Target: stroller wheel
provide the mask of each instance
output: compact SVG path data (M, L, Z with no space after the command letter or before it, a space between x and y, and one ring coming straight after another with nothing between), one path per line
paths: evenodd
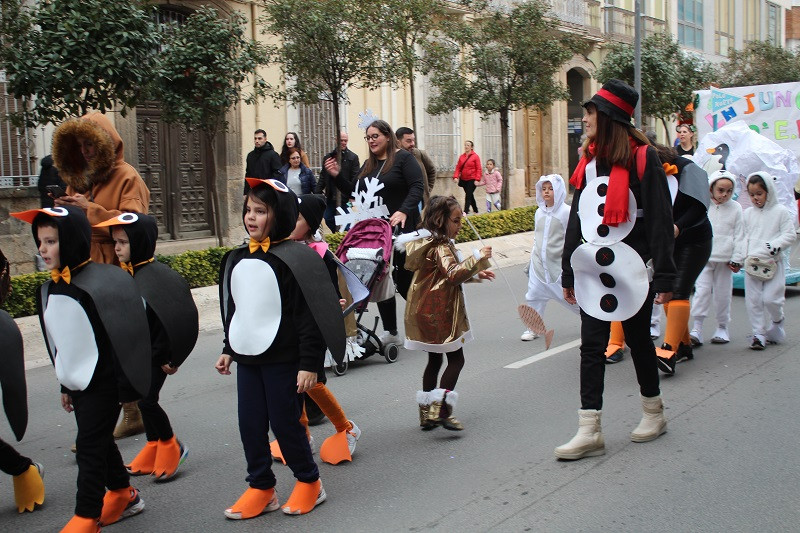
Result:
M393 344L388 344L384 346L383 354L388 364L389 363L393 363L397 361L399 351L397 345Z
M340 376L344 375L347 371L349 366L349 362L345 359L341 364L335 364L331 367L335 375Z

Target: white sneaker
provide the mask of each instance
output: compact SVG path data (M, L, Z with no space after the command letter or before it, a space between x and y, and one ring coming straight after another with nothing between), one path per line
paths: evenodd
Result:
M650 335L652 340L657 339L660 335L660 329L658 324L652 323L650 325Z
M691 330L689 334L691 345L694 347L702 346L703 344L702 331L696 328Z
M767 342L770 343L777 344L783 342L785 339L785 332L783 327L784 319L782 319L778 322L772 322L771 326L767 329L765 337Z
M383 345L394 344L399 347L403 347L403 342L401 338L396 334L394 335L389 332L384 332L379 338Z
M352 456L356 448L356 444L359 439L361 435L361 431L358 427L351 419L347 421L352 425L352 429L346 432L347 439L349 451Z
M724 344L729 342L730 338L726 326L720 325L715 332L711 339L711 343L716 344Z
M531 341L536 339L539 338L539 335L535 334L529 330L527 330L521 335L520 339L523 341Z

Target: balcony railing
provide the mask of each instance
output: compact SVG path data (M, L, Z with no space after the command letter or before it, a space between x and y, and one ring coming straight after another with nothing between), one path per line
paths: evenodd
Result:
M634 12L616 6L606 5L604 11L604 17L605 21L604 30L608 39L629 43L633 43L635 32L634 23L635 17ZM642 39L657 33L663 33L665 30L665 21L651 16L643 15L641 18Z

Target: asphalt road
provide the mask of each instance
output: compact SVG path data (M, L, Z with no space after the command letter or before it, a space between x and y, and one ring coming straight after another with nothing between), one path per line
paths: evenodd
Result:
M679 365L676 376L661 380L669 424L667 433L652 443L632 444L628 435L640 418L638 391L630 358L607 368L603 425L608 455L571 462L556 462L552 449L572 437L577 427L578 391L578 318L552 303L544 320L557 331L550 352L544 354L543 340L521 343L516 304L500 276L494 283L467 286L469 310L477 340L466 347L466 364L457 388L461 396L455 414L467 426L465 432L419 431L414 394L420 386L425 354L401 350L397 363L389 365L378 355L352 365L346 376L329 375L328 385L363 432L352 464L319 466L329 500L306 516L290 517L278 512L247 521L227 521L222 512L246 489L244 460L237 428L235 376L220 376L212 369L221 345L221 331L203 333L194 354L162 390L162 404L170 415L177 435L191 450L176 479L162 484L143 477L133 479L146 503L145 512L104 529L111 531L173 532L322 531L790 531L800 524L798 438L800 431L800 370L797 319L800 308L800 289L787 289L787 342L758 353L747 349L748 324L742 295L734 296L731 344L699 347L694 360ZM28 370L30 424L19 450L46 465L46 504L34 513L16 514L11 478L0 475L0 531L57 532L72 515L77 468L69 447L75 436L74 419L59 408L59 387L50 366ZM294 483L289 469L277 464L278 494L284 502ZM503 269L519 299L524 294L525 278L518 266ZM141 437L118 441L123 457L129 461L144 443ZM334 431L331 423L311 428L318 444ZM0 439L15 442L6 422L0 423ZM516 368L505 367L538 354L544 355ZM706 322L706 338L713 333L713 320Z

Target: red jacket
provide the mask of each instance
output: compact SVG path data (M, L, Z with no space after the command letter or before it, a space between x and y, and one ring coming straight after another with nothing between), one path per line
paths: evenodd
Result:
M469 155L462 153L456 166L453 176L454 180L459 178L466 180L479 181L482 176L482 167L480 159L478 155L474 150Z

